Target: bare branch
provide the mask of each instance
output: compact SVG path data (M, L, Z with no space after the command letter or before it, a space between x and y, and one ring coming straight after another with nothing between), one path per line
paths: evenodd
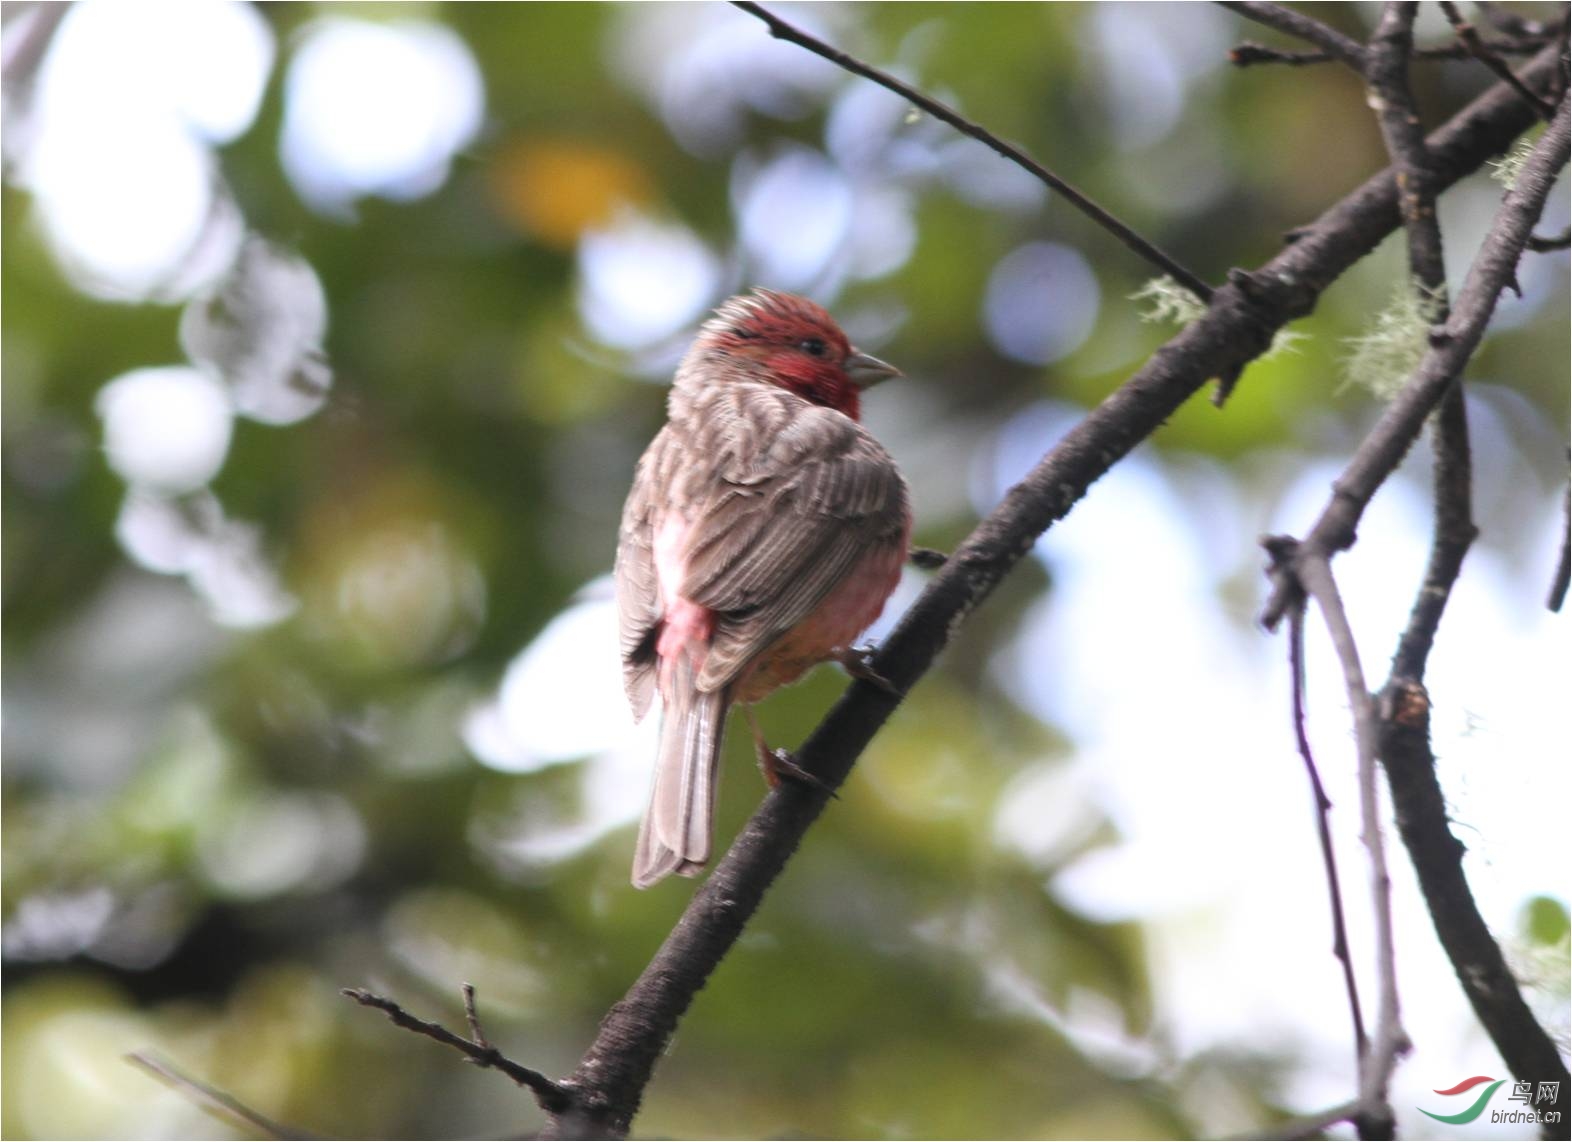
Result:
M1540 253L1566 249L1572 244L1572 227L1562 229L1561 234L1546 236L1532 235L1527 242L1527 248L1532 251Z
M1451 0L1440 0L1440 6L1459 39L1468 52L1514 89L1536 112L1542 119L1549 121L1554 116L1554 108L1525 86L1505 63L1484 43L1474 26L1465 19Z
M1475 1013L1513 1075L1532 1081L1560 1081L1555 1107L1565 1123L1572 1079L1555 1043L1536 1019L1471 893L1462 863L1465 848L1451 832L1445 798L1439 783L1429 739L1430 703L1423 684L1392 678L1380 696L1381 753L1400 834L1407 849L1438 938Z
M1572 487L1569 487L1563 506L1563 524L1562 539L1558 564L1547 599L1547 608L1552 611L1559 612L1564 602L1572 575Z
M1372 496L1406 454L1428 415L1452 386L1481 340L1500 294L1512 276L1532 227L1539 217L1555 175L1567 160L1567 109L1564 103L1554 122L1538 142L1515 187L1507 196L1461 291L1448 323L1432 332L1432 343L1417 371L1386 410L1333 487L1334 494L1304 542L1329 554L1352 545L1357 524ZM1291 586L1275 590L1262 615L1263 625L1274 628L1292 602Z
M1282 5L1261 0L1220 0L1221 6L1258 23L1315 45L1323 51L1363 74L1365 49L1358 42L1314 18Z
M1399 195L1408 243L1410 272L1417 289L1441 304L1436 322L1443 325L1448 317L1443 249L1430 173L1430 157L1418 127L1418 119L1407 77L1407 56L1416 4L1389 4L1384 11L1369 49L1369 80L1384 139L1398 172ZM1393 674L1422 680L1424 664L1467 551L1479 532L1472 519L1472 469L1466 405L1460 379L1444 393L1433 427L1434 473L1434 530L1429 564L1393 665Z
M750 0L731 0L733 6L765 22L772 36L796 44L854 74L860 75L901 96L928 114L981 143L1042 181L1142 258L1174 278L1205 301L1211 299L1212 287L1084 194L1017 147L1006 142L944 104L883 71L857 59L799 29Z
M1472 898L1461 865L1461 847L1451 835L1428 741L1429 699L1420 680L1400 677L1395 669L1380 698L1380 746L1398 823L1442 944L1478 1017L1513 1072L1521 1077L1560 1076L1565 1099L1567 1068L1549 1037L1528 1008ZM1568 158L1568 111L1564 103L1502 204L1445 325L1433 330L1430 351L1334 484L1333 495L1299 551L1295 566L1313 566L1351 544L1365 506L1411 445L1429 412L1446 398L1481 339L1502 290L1507 287L1555 177ZM1439 533L1426 586L1450 585L1466 546L1467 514L1447 515L1448 484L1466 485L1466 468L1446 469L1438 460L1438 531L1463 520L1463 531L1449 540ZM1422 667L1446 594L1422 589L1400 653ZM1301 586L1282 575L1262 618L1270 626L1302 599ZM1443 161L1432 139L1428 153L1432 171L1442 182ZM1452 431L1444 404L1440 436Z
M484 1040L470 1041L438 1024L422 1020L408 1013L394 1000L357 988L344 988L340 993L360 1004L380 1010L397 1026L432 1039L460 1051L478 1066L497 1069L521 1086L531 1091L539 1105L550 1114L559 1114L569 1111L576 1102L575 1094L570 1088L508 1058ZM473 1027L473 989L466 985L466 1014L471 1017Z
M1303 641L1304 610L1300 606L1289 616L1290 626L1289 648L1293 697L1293 718L1296 741L1311 784L1317 813L1318 833L1329 891L1334 938L1333 954L1341 963L1355 1035L1356 1059L1362 1058L1367 1050L1368 1042L1349 950L1339 877L1329 826L1329 815L1332 805L1316 768L1306 730L1304 697L1305 687Z
M1304 609L1301 605L1289 614L1289 648L1292 694L1292 713L1296 742L1310 781L1315 803L1318 836L1329 893L1333 932L1333 954L1340 962L1354 1030L1356 1062L1364 1058L1369 1047L1349 948L1339 875L1329 824L1332 803L1326 793L1314 760L1306 729L1305 708L1305 680L1303 643ZM1273 555L1289 556L1290 552L1284 551Z
M125 1055L126 1060L188 1098L201 1110L229 1126L238 1125L264 1138L284 1140L306 1140L318 1137L277 1122L263 1115L229 1094L184 1072L167 1060L151 1051L139 1051Z
M1326 553L1302 545L1293 549L1292 563L1278 567L1281 574L1293 576L1320 609L1343 671L1345 685L1354 719L1358 761L1357 769L1363 842L1368 852L1376 947L1378 1005L1374 1033L1360 1063L1360 1133L1362 1137L1391 1136L1393 1116L1387 1091L1398 1057L1411 1046L1401 1024L1396 975L1395 944L1391 912L1391 884L1386 861L1377 782L1379 726L1373 701L1365 683L1356 643Z
M1519 37L1542 37L1555 35L1566 27L1565 15L1559 21L1540 21L1532 20L1491 0L1476 0L1476 7L1486 20L1503 33Z
M1228 52L1229 63L1241 68L1266 64L1275 64L1297 67L1334 62L1336 57L1325 51L1295 51L1272 48L1252 41L1242 41ZM1417 61L1452 61L1470 58L1471 54L1465 46L1459 43L1442 45L1415 47L1410 56ZM1513 40L1505 39L1486 39L1482 41L1487 48L1498 55L1531 55L1545 46L1545 37L1532 39Z

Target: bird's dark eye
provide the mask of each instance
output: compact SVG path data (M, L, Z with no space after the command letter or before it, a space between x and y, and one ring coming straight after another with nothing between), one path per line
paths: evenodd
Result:
M827 347L824 341L818 338L808 338L799 342L799 348L811 356L818 358L824 357L827 352Z

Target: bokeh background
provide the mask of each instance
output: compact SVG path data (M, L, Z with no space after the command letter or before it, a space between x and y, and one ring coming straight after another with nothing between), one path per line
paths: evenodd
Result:
M475 983L491 1037L527 1065L565 1074L682 909L688 881L636 893L626 880L653 747L620 696L608 575L631 466L663 418L664 382L707 308L753 283L810 294L909 377L872 395L866 417L911 480L921 543L948 548L1060 434L1173 333L1130 300L1150 270L1013 166L720 4L302 4L89 1L4 7L4 1135L15 1138L205 1137L227 1130L122 1060L148 1048L297 1128L342 1137L506 1137L541 1121L524 1095L334 994L363 983L458 1027L460 981ZM1284 644L1252 625L1263 594L1258 535L1306 528L1380 404L1345 378L1350 346L1403 283L1404 252L1394 238L1327 293L1295 349L1252 367L1224 411L1198 398L1102 482L975 618L874 744L682 1026L635 1127L651 1136L1184 1137L1243 1130L1352 1097L1352 1050L1305 780L1292 745ZM1262 34L1209 5L782 4L781 11L1012 137L1210 280L1271 256L1282 239L1385 163L1358 81L1337 67L1232 70L1227 47ZM1530 254L1469 376L1482 539L1470 556L1433 659L1437 754L1475 892L1553 1033L1567 1037L1567 637L1542 604L1558 545L1568 419L1568 257ZM1403 1129L1445 1134L1414 1108L1466 1075L1507 1073L1467 1011L1398 853L1399 982L1415 1047L1393 1089ZM1429 530L1424 450L1381 493L1339 571L1370 674L1380 677L1419 579ZM1358 967L1373 986L1348 710L1319 630L1310 643L1312 734L1333 797ZM1447 193L1441 213L1455 288L1503 191L1484 171ZM773 741L798 743L845 683L828 668L760 709ZM1421 105L1434 123L1486 86L1468 62L1416 66ZM717 832L732 836L762 792L741 732L728 749ZM1375 17L1363 4L1321 13L1361 36ZM1564 184L1541 230L1567 224ZM1420 38L1448 36L1427 5ZM922 589L910 571L892 613Z

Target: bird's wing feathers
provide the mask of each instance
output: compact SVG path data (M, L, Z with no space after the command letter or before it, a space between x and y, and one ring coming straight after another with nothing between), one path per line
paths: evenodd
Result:
M651 704L656 676L655 640L658 636L661 607L653 555L654 475L669 449L669 432L663 431L642 458L622 517L614 576L625 689L636 719L642 719Z
M719 689L734 680L749 661L812 612L870 550L899 541L906 517L906 486L888 453L853 420L774 390L740 394L733 406L749 429L746 435L763 444L759 450L733 449L691 520L683 596L718 613L714 639L699 679L701 690Z

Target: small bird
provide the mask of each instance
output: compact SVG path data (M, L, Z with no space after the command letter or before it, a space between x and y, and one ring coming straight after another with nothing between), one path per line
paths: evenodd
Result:
M859 423L861 390L899 373L893 366L855 349L833 319L817 304L797 296L758 289L724 302L704 325L677 370L668 403L668 422L641 457L622 517L615 575L625 689L637 720L645 715L658 688L664 706L651 800L639 832L631 881L642 889L673 873L694 876L709 859L719 754L730 706L744 705L767 780L799 774L788 755L770 752L747 706L832 658L878 683L851 642L879 615L898 582L908 549L912 522L906 485L891 456Z

